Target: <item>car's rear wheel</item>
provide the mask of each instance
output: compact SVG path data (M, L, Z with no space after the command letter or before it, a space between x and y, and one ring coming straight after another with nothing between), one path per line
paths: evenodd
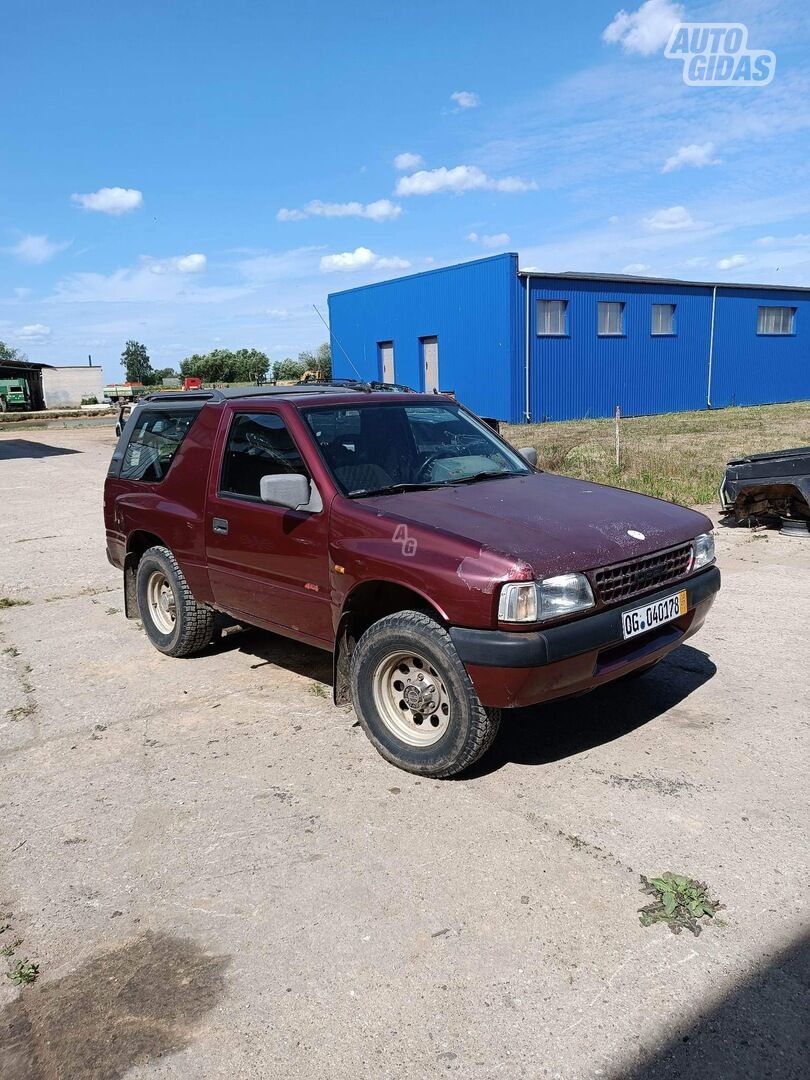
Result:
M372 625L361 637L351 659L351 683L354 706L363 729L374 746L385 759L407 771L438 778L450 777L466 769L486 751L496 736L500 720L500 710L483 707L447 633L430 615L415 611L404 611L387 616Z
M160 651L172 657L186 657L198 652L210 644L217 632L214 611L196 601L172 552L164 546L155 546L146 551L138 564L136 587L139 614L149 640Z

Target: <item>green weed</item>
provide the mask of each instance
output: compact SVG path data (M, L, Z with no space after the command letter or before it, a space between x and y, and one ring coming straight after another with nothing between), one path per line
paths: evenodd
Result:
M701 927L698 921L705 916L711 918L725 905L709 898L707 885L684 876L668 872L657 878L648 879L641 874L642 891L655 897L655 901L639 909L641 926L649 926L659 922L665 922L672 932L678 934L685 928L697 936L701 933Z

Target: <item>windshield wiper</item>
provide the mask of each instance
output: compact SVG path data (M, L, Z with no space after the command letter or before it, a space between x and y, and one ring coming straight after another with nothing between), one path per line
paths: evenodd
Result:
M478 481L480 480L506 477L523 476L527 473L519 472L489 471L481 471L473 474L444 482L444 486L454 486Z
M350 497L365 497L431 489L438 487L445 486L445 483L441 481L434 481L432 482L410 483L398 483L374 489L362 489L349 492Z

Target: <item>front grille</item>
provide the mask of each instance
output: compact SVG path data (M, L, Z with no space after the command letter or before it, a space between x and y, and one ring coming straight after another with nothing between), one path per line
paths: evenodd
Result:
M598 600L607 605L628 599L645 592L678 580L687 574L691 569L693 558L692 543L687 544L635 560L598 569L593 573Z

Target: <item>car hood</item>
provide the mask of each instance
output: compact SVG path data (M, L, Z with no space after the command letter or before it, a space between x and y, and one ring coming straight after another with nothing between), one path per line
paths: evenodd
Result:
M645 555L689 540L713 526L707 517L682 506L621 489L580 481L547 472L523 476L370 498L362 502L379 513L395 516L403 521L457 536L514 561L525 561L538 576L588 570Z

